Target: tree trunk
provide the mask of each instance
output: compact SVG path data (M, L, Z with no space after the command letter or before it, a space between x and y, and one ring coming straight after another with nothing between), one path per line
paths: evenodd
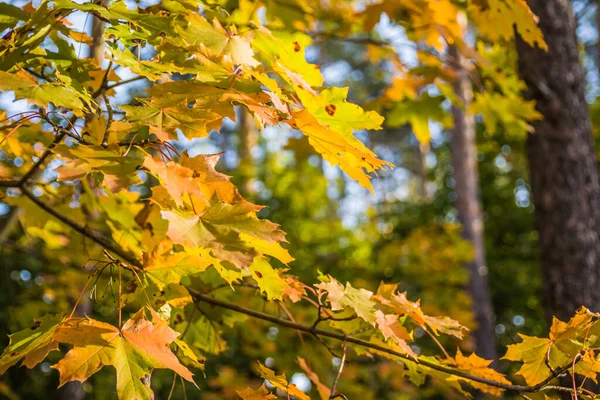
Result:
M91 31L92 44L89 47L89 53L88 57L95 59L98 63L101 68L104 58L104 41L105 23L101 20L93 16ZM102 5L106 5L106 1L101 1Z
M257 126L252 115L244 107L239 107L238 112L238 155L240 159L238 176L242 179L243 196L254 196L256 191L254 183L257 173L255 160L252 153L254 148L258 145L259 135Z
M426 151L419 142L416 147L417 169L417 178L418 180L417 185L418 195L420 200L424 202L428 202L429 198L427 190L427 168L425 159Z
M479 196L479 180L477 162L477 154L475 136L475 118L457 106L453 106L452 111L454 126L452 134L451 145L453 174L456 184L455 188L457 195L456 205L459 219L463 227L463 237L471 243L474 250L474 260L466 265L469 273L468 291L473 300L473 310L477 327L473 333L477 353L484 358L496 360L495 336L494 331L495 317L490 296L485 258L484 227L481 202ZM458 77L454 85L454 92L466 108L471 103L473 95L471 83L465 70L461 68L462 61L458 52L452 45L449 50L449 55L457 66Z
M596 64L596 68L600 73L600 0L596 0L596 10L595 14L596 20L596 29L599 34L598 37L596 45L596 58L595 60Z
M570 2L562 0L528 0L531 9L540 19L539 24L549 48L548 52L529 46L521 40L517 41L520 73L527 85L526 98L537 101L537 108L543 116L543 120L533 122L535 133L528 136L527 142L536 224L539 236L543 282L543 298L546 317L549 322L554 315L563 320L569 319L578 307L584 305L595 311L600 311L600 264L599 216L600 210L600 193L595 152L587 103L584 96L585 83L576 34L576 22Z

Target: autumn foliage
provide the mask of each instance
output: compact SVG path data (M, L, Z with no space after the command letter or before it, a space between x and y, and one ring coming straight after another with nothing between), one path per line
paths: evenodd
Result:
M13 334L0 359L0 373L20 364L32 369L54 351L65 354L53 367L60 372L60 383L85 380L105 367L114 367L118 399L153 399L152 378L154 369L166 369L190 383L201 379L206 360L224 351L221 326L254 324L257 319L297 331L304 346L326 349L342 360L333 385L310 367L323 361L310 358L311 350L293 357L314 385L309 395L261 363L253 364L255 374L270 384L234 388L241 399L274 399L281 395L300 399L345 397L337 388L347 358L388 359L403 365L402 373L417 387L431 380L467 397L476 390L495 396L511 393L556 395L561 376L574 374L596 382L600 366L597 359L600 316L583 308L569 321L555 320L548 338L521 336L522 342L510 346L502 359L515 362L516 376L508 376L491 367L492 362L456 348L469 330L448 316L429 315L393 282L382 282L374 292L314 270L312 282L301 282L294 274L294 254L288 253L284 227L259 216L264 207L245 200L228 175L218 171L221 154L192 154L173 145L181 137L206 140L211 131L221 129L224 119L236 120L236 106L251 115L260 129L271 126L300 132L316 154L373 193L373 178L392 168L355 136L356 132L410 124L425 148L429 140L429 120L443 121L440 98L419 89L433 83L446 94L455 72L441 57L448 44L455 45L485 79L482 85L501 89L478 92L469 112L481 115L491 132L500 124L527 133L529 121L540 117L531 104L519 98L524 86L497 44L513 41L516 30L530 45L546 46L525 0L474 0L457 4L448 0L379 1L362 8L350 1L312 2L243 0L228 10L221 1L167 0L143 8L121 1L79 3L68 0L54 0L20 8L4 3L0 8L0 25L7 32L0 41L0 89L28 102L25 112L2 114L0 149L23 162L0 166L3 201L17 208L24 231L65 255L71 255L87 274L76 303L58 313L34 320L29 328ZM348 88L326 87L318 66L307 61L305 50L313 44L311 37L333 32L341 40L357 40L357 31L370 32L383 14L407 25L410 41L425 43L418 56L427 70L402 66L389 46L366 37L368 63L389 62L394 83L364 107L348 102ZM75 12L105 23L104 62L82 56L73 44L90 44L93 40L68 18ZM98 317L77 312L88 292L109 281L118 301ZM414 348L422 334L438 348L433 354L422 354ZM464 40L467 19L484 40L475 45ZM124 102L121 90L137 83L145 84ZM565 388L584 397L590 394L577 386Z

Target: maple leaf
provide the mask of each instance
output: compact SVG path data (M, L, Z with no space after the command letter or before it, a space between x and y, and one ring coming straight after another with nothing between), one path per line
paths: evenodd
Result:
M371 300L373 293L365 289L355 289L348 281L345 288L336 280L329 276L329 281L317 284L316 287L327 292L327 301L330 302L332 311L342 310L346 307L353 309L359 317L363 319L370 324L374 325L376 321L375 311L374 307L376 303Z
M417 357L416 353L412 349L407 343L407 340L412 340L408 332L398 321L399 316L394 314L385 315L381 310L377 310L375 314L376 316L376 324L380 331L386 339L391 339L407 354L415 358Z
M579 374L593 381L597 384L598 382L598 374L600 374L600 358L596 355L594 350L587 350L575 366L575 373Z
M240 391L236 391L239 396L240 396L242 400L268 400L277 399L277 396L271 394L263 383L259 388L255 390L249 387L245 388L246 389Z
M0 29L4 30L11 27L19 21L21 21L29 19L29 14L25 11L20 8L10 4L6 3L2 3L0 6L0 14L2 17L0 20Z
M507 360L524 362L517 373L523 377L528 385L535 385L545 380L551 373L548 364L555 368L562 366L567 365L571 360L553 346L551 340L547 338L541 338L518 334L523 342L508 346L506 354L502 358Z
M594 336L594 330L598 328L596 324L590 325L596 315L589 312L586 308L582 306L568 322L564 322L554 317L550 331L549 338L540 338L519 334L523 342L509 346L503 359L522 362L523 364L517 373L525 378L527 384L534 385L543 381L551 374L550 365L554 370L571 364L575 356L585 349L585 339ZM588 357L584 357L585 363L578 369L578 373L591 376L596 375L592 372L597 369L595 359Z
M496 134L498 125L504 126L507 132L511 132L512 135L522 136L533 131L533 127L529 123L529 121L539 120L543 117L535 108L535 103L531 102L526 102L520 99L509 97L503 94L488 92L483 93L478 93L474 100L469 107L469 112L473 114L482 114L486 130L491 134Z
M219 54L224 51L229 41L229 37L224 29L220 25L216 19L213 24L212 24L199 14L192 14L188 17L186 26L176 26L175 31L180 38L193 45L201 45L207 48L213 53Z
M205 271L211 265L216 261L209 253L209 250L199 248L185 249L185 251L175 252L172 251L172 242L168 240L163 240L149 253L144 253L143 274L147 276L161 289L170 284L176 284L180 282L183 277L188 276Z
M192 138L199 138L207 136L211 129L215 129L219 127L223 116L210 110L198 108L190 108L179 99L175 102L169 97L159 97L160 101L155 99L153 102L141 101L142 105L138 106L125 105L120 107L126 113L126 117L129 121L152 126L151 132L156 134L159 139L167 141L171 138L177 138L176 129L180 129L185 134Z
M205 369L205 360L198 357L190 347L183 341L179 339L175 339L174 343L181 352L182 362L186 365L201 369L203 372Z
M324 79L318 66L307 62L305 56L305 49L312 45L312 40L307 34L300 32L287 32L283 31L275 32L271 32L262 26L256 31L252 46L258 57L275 71L293 88L301 88L309 91L313 91L312 86L319 87L323 85Z
M290 396L294 397L300 400L311 400L308 396L295 385L288 382L284 374L278 376L271 370L263 365L259 362L254 363L254 369L257 374L262 378L268 380L273 386L282 390Z
M263 123L273 125L279 122L279 117L273 108L265 104L270 98L267 94L259 90L248 93L234 89L224 89L208 85L198 81L173 81L154 86L147 91L158 105L173 105L180 104L186 107L192 103L194 107L203 110L210 110L220 116L219 120L212 121L209 126L213 129L218 129L222 118L227 117L235 121L235 104L243 104L257 118Z
M364 187L373 192L373 190L368 173L383 169L387 166L393 166L388 162L380 160L361 142L353 136L350 136L339 133L322 124L307 110L292 113L292 119L286 121L292 128L297 129L307 136L311 145L316 151L322 155L324 159L334 166L339 165L342 170Z
M373 298L383 305L388 307L400 315L406 315L414 321L420 326L425 329L430 328L437 336L440 332L454 336L460 339L463 337L463 331L467 329L454 320L448 317L435 317L426 315L421 309L420 305L420 301L414 302L408 300L405 293L394 293L398 285L387 285L382 283L378 289L377 293Z
M202 210L208 201L205 198L198 184L194 178L194 171L179 164L172 161L166 163L162 161L156 161L150 154L145 158L143 166L151 173L159 178L162 184L174 201L176 206L180 207L184 205L184 195L193 196L201 200L198 206L202 212Z
M100 146L79 146L75 147L62 144L55 146L55 151L66 163L60 166L55 171L59 174L58 181L69 181L81 178L95 171L102 172L105 183L115 182L119 185L113 185L109 189L121 190L139 182L136 172L140 160L136 157L128 157L124 158L120 150L114 148L106 149Z
M107 196L101 196L97 198L93 195L88 197L93 204L95 204L97 209L101 210L106 217L106 224L110 228L114 241L125 250L140 254L143 246L142 241L143 234L142 228L135 219L145 206L138 202L139 194L123 190L115 195L111 193L107 190Z
M182 153L179 163L183 166L192 170L197 180L201 182L200 187L207 199L211 199L214 193L219 201L231 204L243 200L236 187L230 181L230 177L215 170L215 167L223 153L198 155L194 157L189 157L187 151Z
M48 353L54 350L58 350L58 343L54 338L55 333L60 327L63 320L62 316L57 316L47 315L39 319L36 319L31 327L24 329L9 336L10 340L9 344L0 357L0 374L2 374L10 367L14 365L21 360L23 365L31 369L42 361Z
M541 30L537 25L537 18L530 9L525 0L472 0L468 6L472 13L481 33L492 41L496 41L499 39L509 40L514 38L515 29L523 39L526 42L531 46L538 46L543 49L547 50L548 48L544 40Z
M466 357L462 353L458 348L457 353L451 363L457 368L470 374L493 381L509 385L511 382L502 374L489 367L493 360L486 360L478 356L474 353ZM504 389L472 381L467 381L470 385L486 393L496 396L500 396ZM459 380L459 377L451 377L452 380Z
M228 349L227 343L223 338L219 329L215 322L202 315L191 321L184 320L181 314L177 314L174 319L176 328L179 332L183 332L187 331L186 336L186 343L189 343L195 354L203 359L203 353L208 353L217 355L222 353Z
M175 211L162 211L163 217L169 221L168 236L176 243L192 247L198 247L211 248L218 259L229 261L239 267L248 267L256 254L256 249L251 248L251 243L244 242L242 234L271 243L277 243L285 240L285 234L279 230L277 225L269 221L258 219L256 213L263 208L246 201L242 201L231 205L219 202L213 204L201 215L197 215Z
M557 348L566 355L571 358L575 357L585 346L585 337L586 339L591 331L593 335L591 323L593 319L599 316L596 314L592 314L586 307L581 307L576 313L568 322L564 322L553 316L553 321L550 330L549 337Z
M13 90L17 99L24 98L34 104L45 108L48 107L48 103L52 103L56 106L70 108L77 116L82 116L85 104L82 100L82 96L75 91L63 84L49 82L40 84L36 79L23 70L16 73L11 73L0 71L0 90ZM90 99L85 98L87 103Z
M254 249L260 253L263 254L272 256L276 258L284 264L288 264L295 260L290 254L288 250L282 247L280 243L261 239L252 236L245 233L240 233L240 239Z
M192 373L180 363L168 347L179 334L168 326L155 311L150 310L152 321L145 318L146 309L141 309L119 329L109 324L88 318L69 319L55 332L55 339L59 342L75 345L54 367L60 372L60 386L73 379L82 382L106 365L114 366L117 373L117 393L120 400L149 400L153 398L150 382L152 371L156 368L171 369L193 384Z
M259 286L262 292L264 292L269 300L281 300L285 289L288 286L286 281L282 279L275 269L262 257L256 257L251 265L250 264L249 270Z
M311 94L303 90L298 90L297 93L304 107L323 125L327 126L334 131L338 132L345 138L353 141L353 131L366 129L377 130L382 129L382 125L384 118L375 111L365 111L358 105L347 102L348 88L327 88L317 95Z
M286 284L283 289L283 298L288 298L294 303L299 301L303 298L301 297L306 294L306 291L303 283L296 278L289 276L285 277Z

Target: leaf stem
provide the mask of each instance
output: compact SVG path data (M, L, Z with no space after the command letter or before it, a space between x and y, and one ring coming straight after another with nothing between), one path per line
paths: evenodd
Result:
M122 285L121 264L123 263L118 262L117 264L118 272L118 326L119 330L121 330L122 322Z
M85 285L81 291L77 300L69 316L69 318L72 318L82 298L84 293L88 286L94 276L94 274L91 274L88 279Z

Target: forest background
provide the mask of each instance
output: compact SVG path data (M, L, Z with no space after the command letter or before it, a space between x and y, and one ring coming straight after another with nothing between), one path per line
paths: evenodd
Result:
M158 368L145 383L158 399L205 399L299 397L305 392L312 398L416 399L496 396L538 398L561 395L562 391L530 390L547 378L569 389L564 396L584 398L597 391L590 382L600 370L593 334L598 315L582 312L566 328L553 323L553 315L567 322L581 305L600 312L600 295L595 293L600 274L595 202L600 199L595 150L600 73L597 7L595 1L547 2L548 6L519 0L459 1L442 0L298 2L279 0L123 2L79 4L65 1L0 3L0 82L3 123L0 145L0 237L1 251L0 334L7 348L0 361L0 395L10 399L115 399L115 373L106 367L83 382L70 382L58 389L59 371L52 367L75 341L71 337L32 368L7 368L21 359L7 335L45 325L44 314L86 316L109 323L147 320L135 313L141 307L180 333L174 352L194 373L195 384L174 378L173 372ZM248 214L277 223L286 234L285 243L272 226L256 225L236 231L242 249L230 250L230 228L210 254L194 253L207 263L201 271L173 263L176 277L151 275L148 259L165 255L155 250L168 239L175 255L205 242L173 233L169 207L198 215L192 195L207 199L207 209L217 204L245 204L237 196L266 208L249 208ZM204 296L310 327L318 314L318 324L385 346L409 356L437 357L435 363L502 383L494 388L434 372L359 346L355 350L271 321L257 323L252 315L201 301ZM549 343L534 361L521 354L503 355L526 336L555 338L566 333L580 347L563 366ZM379 282L400 284L391 288L420 303L405 303L386 323L375 319L389 304L372 305L371 295L386 297ZM180 165L198 170L196 158L219 187L192 189L168 174ZM189 116L169 102L190 90L198 100L215 88L228 94ZM342 132L343 146L331 152L296 109L300 104L322 126ZM309 290L298 282L317 287L324 307L295 304ZM35 198L77 222L79 230L35 204ZM336 302L337 281L346 297L359 287L359 301ZM134 254L145 264L139 269L124 270ZM545 369L536 375L519 368L519 362ZM161 214L171 225L147 229ZM164 211L142 211L141 204L157 204ZM578 377L562 381L571 363ZM494 364L478 359L463 360L473 351ZM287 374L283 385L269 370ZM353 142L353 133L376 154ZM176 52L186 49L198 65ZM441 316L419 324L422 315ZM513 374L514 389L502 374ZM56 90L42 93L45 84Z

